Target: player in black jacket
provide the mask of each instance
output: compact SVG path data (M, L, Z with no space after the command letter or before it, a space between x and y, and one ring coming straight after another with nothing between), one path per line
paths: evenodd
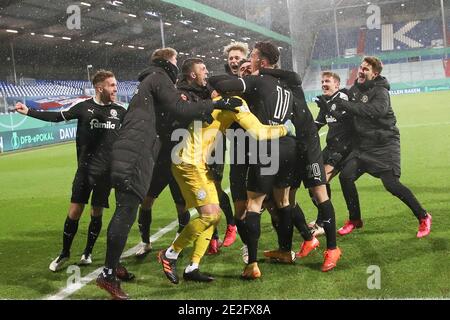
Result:
M381 76L382 64L377 57L365 57L360 66L355 84L350 90L350 101L335 99L338 110L343 110L353 115L356 133L358 140L340 175L340 180L349 213L349 219L342 228L338 229L338 234L345 235L350 233L356 228L361 228L363 224L360 211L359 198L355 182L362 174L367 173L380 179L387 190L406 204L412 211L419 222L418 238L426 236L430 233L432 217L421 205L410 190L399 181L401 173L400 160L400 135L396 123L396 118L390 103L389 86L387 79Z
M71 202L64 226L63 239L63 248L59 256L51 262L49 269L54 272L61 269L70 256L70 249L78 227L78 222L92 192L91 207L91 221L89 226L87 243L80 261L82 265L92 264L91 253L102 226L102 218L103 208L108 208L108 198L111 190L110 179L110 161L112 144L117 139L119 130L126 111L123 107L115 104L117 89L117 82L112 72L101 70L96 73L93 78L93 83L95 90L95 97L76 104L69 109L58 112L41 112L31 109L20 103L16 104L16 110L21 113L41 120L54 122L67 121L74 119L78 119L77 128L76 143L78 168L73 181Z
M210 119L213 108L217 107L234 109L235 106L225 106L223 99L214 104L210 101L199 101L195 103L190 101L185 101L175 87L178 72L177 61L177 52L171 48L156 49L151 56L151 66L139 75L140 83L131 101L120 131L112 150L111 180L116 192L116 209L108 227L107 248L106 252L105 267L97 279L97 285L107 291L116 299L128 299L128 295L120 288L120 282L116 278L116 270L131 227L135 221L138 207L149 190L155 162L158 157L161 145L170 142L173 122L178 119L188 122L197 119Z

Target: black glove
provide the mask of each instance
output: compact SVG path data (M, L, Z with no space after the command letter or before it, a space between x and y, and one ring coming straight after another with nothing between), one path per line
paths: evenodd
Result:
M217 101L213 102L213 105L214 109L226 110L236 112L240 112L234 108L242 106L242 100L238 98L232 97L230 98L223 98Z
M336 108L334 108L338 111L347 111L348 103L349 103L348 101L343 99L339 97L337 97L333 99L331 103L336 105Z
M202 115L202 119L201 119L202 121L207 123L208 125L212 123L214 120L214 119L210 113L206 113Z
M323 95L319 96L317 96L314 100L319 108L322 110L326 111L324 112L329 112L330 108L330 107L327 101Z

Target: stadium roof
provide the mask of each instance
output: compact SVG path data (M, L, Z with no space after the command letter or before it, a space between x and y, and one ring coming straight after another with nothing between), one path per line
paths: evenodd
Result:
M6 44L13 40L16 48L65 47L69 50L87 50L93 53L107 46L111 55L118 55L135 50L135 54L148 56L150 51L162 46L161 23L164 30L165 46L175 47L180 53L180 58L191 56L198 56L220 65L224 64L222 52L223 47L233 40L253 43L257 41L269 39L273 40L281 47L287 47L291 40L288 35L275 32L269 29L209 6L207 1L177 0L124 0L120 1L88 0L77 2L70 0L9 0L0 4L0 43ZM70 29L67 24L74 12L70 10L70 6L76 4L80 9L81 29Z

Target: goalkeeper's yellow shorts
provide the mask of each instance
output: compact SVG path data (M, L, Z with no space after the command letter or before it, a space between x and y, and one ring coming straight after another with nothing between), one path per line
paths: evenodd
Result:
M186 209L203 206L209 204L219 204L219 200L212 173L208 170L206 166L197 166L190 164L182 163L176 165L172 163L172 172L175 179L178 184L182 194L186 202Z

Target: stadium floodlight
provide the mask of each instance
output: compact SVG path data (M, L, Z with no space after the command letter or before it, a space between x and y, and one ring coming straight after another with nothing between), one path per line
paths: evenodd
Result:
M54 35L46 34L42 35L47 38L54 38Z
M105 45L109 45L110 46L114 44L110 42L109 42L105 42Z
M123 2L119 1L111 1L107 3L114 6L118 6L123 5Z
M10 29L6 29L6 32L11 33L18 33L18 31L16 30Z
M34 36L36 34L33 32L31 32L30 35Z
M141 46L139 46L138 49L140 50L144 50L145 48Z
M220 38L220 35L215 35L216 38Z
M134 49L136 47L133 45L129 45L126 47Z
M71 38L69 37L62 37L62 39L67 40L71 40Z
M196 29L193 29L194 34L195 33L196 33L200 32Z
M164 22L165 25L167 26L171 26L172 24L168 22Z
M94 44L98 44L101 42L94 40L89 41Z
M155 12L151 11L146 11L145 14L155 17L159 17L159 14Z
M128 16L136 18L137 16L137 15L129 13Z
M91 4L86 2L80 2L80 4L86 6L91 7Z

